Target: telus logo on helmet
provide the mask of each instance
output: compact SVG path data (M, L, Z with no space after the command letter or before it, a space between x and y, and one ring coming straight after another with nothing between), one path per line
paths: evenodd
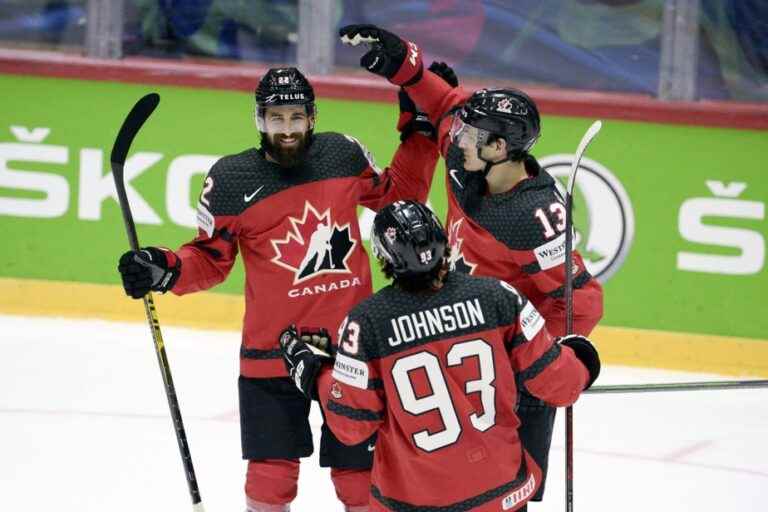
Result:
M304 93L282 94L275 93L270 95L265 98L264 103L273 103L279 101L306 100Z

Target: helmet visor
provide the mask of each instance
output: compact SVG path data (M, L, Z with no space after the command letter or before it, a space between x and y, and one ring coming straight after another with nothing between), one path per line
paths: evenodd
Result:
M477 128L466 123L461 116L461 111L458 111L454 114L449 134L451 142L461 147L480 147L486 144L489 134L486 130Z

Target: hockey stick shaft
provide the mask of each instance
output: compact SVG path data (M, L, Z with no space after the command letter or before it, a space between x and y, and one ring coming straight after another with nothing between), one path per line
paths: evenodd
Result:
M573 334L573 221L572 217L573 199L573 193L576 179L576 175L581 159L588 146L595 137L602 127L602 123L598 120L591 125L580 141L576 153L572 162L566 196L565 241L565 276L564 291L566 307L566 334ZM565 506L567 512L573 512L573 472L574 468L573 445L573 409L570 405L565 412Z
M194 512L204 512L176 393L160 327L159 320L151 291L143 297L145 312L152 336L173 423ZM140 250L138 238L127 195L124 180L124 163L131 144L135 136L159 103L159 95L152 93L141 98L134 106L124 121L114 143L111 155L111 165L117 193L130 248L134 251Z
M768 388L768 380L742 380L738 381L710 381L655 384L621 385L594 386L584 393L597 394L626 393L661 392L692 391L702 391L736 389L747 389Z

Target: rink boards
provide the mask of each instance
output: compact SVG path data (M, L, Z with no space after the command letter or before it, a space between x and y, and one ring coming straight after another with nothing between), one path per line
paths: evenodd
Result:
M604 119L604 128L585 158L576 192L575 220L587 265L605 284L605 317L595 335L608 362L739 375L768 375L768 316L763 313L768 274L765 270L765 238L768 232L765 210L768 184L763 176L768 154L768 132L758 129L693 126ZM176 247L194 236L194 210L204 174L216 157L259 144L253 125L253 95L241 91L0 75L6 98L0 110L0 227L4 249L0 255L0 312L144 321L140 305L126 301L117 285L116 259L127 246L119 210L111 194L107 157L118 125L134 101L149 90L161 92L161 105L134 142L128 162L136 174L130 183L140 200L132 205L141 243ZM397 147L396 104L320 98L317 130L350 133L367 145L383 168ZM238 330L242 315L243 271L238 263L227 281L212 293L182 298L158 298L162 323ZM533 152L554 176L562 176L569 157L591 118L544 115L542 137ZM439 163L429 201L442 218L445 212L444 165ZM363 236L371 215L361 211ZM380 273L374 272L374 287L384 284Z

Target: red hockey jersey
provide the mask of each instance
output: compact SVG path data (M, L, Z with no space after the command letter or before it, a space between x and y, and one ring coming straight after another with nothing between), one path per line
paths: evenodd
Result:
M438 156L434 142L419 134L411 135L398 149L389 168L382 171L376 166L367 150L354 138L336 133L315 134L303 165L289 170L267 160L262 152L254 148L220 159L207 174L198 207L198 236L176 252L182 260L181 275L171 292L180 295L210 288L227 278L239 251L245 267L245 308L241 352L241 375L248 377L261 378L287 375L277 341L280 331L293 322L336 330L346 312L372 292L369 260L361 241L357 212L358 204L375 210L398 199L425 201Z
M517 396L516 377L532 394L556 406L571 405L589 381L589 373L570 348L554 343L534 305L505 281L450 272L438 293L410 294L390 285L357 306L345 321L334 366L321 369L317 390L330 427L341 441L354 446L378 431L372 475L371 510L384 511L418 510L455 510L492 511L517 510L534 494L541 482L541 470L522 448L516 431L520 423L515 413Z
M461 88L452 88L431 72L425 71L421 80L407 89L414 101L434 120L439 120L438 143L446 162L446 184L449 205L446 226L451 245L451 268L470 274L496 277L512 284L532 301L546 319L551 333L559 336L565 334L565 306L564 293L565 271L565 205L553 178L532 159L525 161L528 177L503 194L487 194L483 175L479 172L468 172L463 169L463 152L450 142L451 115L445 115L460 106L470 94ZM573 332L588 335L603 315L603 296L601 284L589 274L579 253L574 250L574 299Z

